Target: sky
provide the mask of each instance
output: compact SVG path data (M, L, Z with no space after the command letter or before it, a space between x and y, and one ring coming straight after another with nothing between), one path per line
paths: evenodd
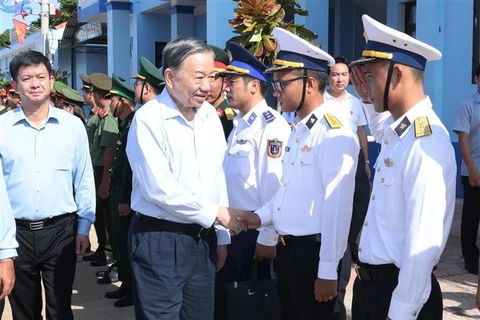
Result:
M2 33L7 29L13 28L13 24L12 19L16 15L13 13L6 13L4 8L11 8L14 4L14 0L0 0L0 33ZM38 19L38 15L40 12L40 4L36 1L41 2L41 0L24 0L26 6L29 6L32 10L32 14L28 15L24 21L21 16L17 15L15 18L28 24ZM58 8L58 0L50 0L50 3L55 4ZM22 2L22 0L15 1L18 3Z

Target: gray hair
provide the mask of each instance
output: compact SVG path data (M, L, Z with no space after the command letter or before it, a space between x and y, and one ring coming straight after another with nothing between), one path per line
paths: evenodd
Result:
M172 69L176 69L180 67L184 60L189 56L193 54L210 52L213 58L215 57L212 49L204 42L198 39L191 37L181 37L167 43L163 51L163 55L162 60L163 70L168 68Z

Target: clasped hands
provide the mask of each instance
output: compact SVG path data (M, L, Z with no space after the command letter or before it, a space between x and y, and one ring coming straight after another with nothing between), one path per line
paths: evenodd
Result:
M231 235L236 235L243 231L250 229L256 229L260 227L261 223L259 216L251 211L247 211L236 209L220 207L217 215L217 220L221 225L230 230Z

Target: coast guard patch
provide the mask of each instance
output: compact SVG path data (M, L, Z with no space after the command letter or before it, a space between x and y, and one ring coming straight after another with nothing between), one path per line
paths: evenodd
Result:
M276 139L267 140L267 156L271 158L279 158L282 154L282 142L275 138Z

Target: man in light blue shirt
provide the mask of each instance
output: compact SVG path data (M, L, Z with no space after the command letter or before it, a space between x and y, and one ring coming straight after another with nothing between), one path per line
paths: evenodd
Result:
M41 318L42 300L38 286L42 277L45 290L47 319L74 320L71 308L71 296L76 264L76 255L84 253L89 244L88 236L91 225L94 221L95 191L87 136L84 126L78 118L50 105L49 96L54 80L51 66L47 58L37 51L27 51L17 55L11 60L9 68L13 79L12 83L21 96L22 106L0 117L0 156L7 189L16 222L17 239L19 243L18 258L15 262L16 283L9 300L14 318L29 320Z
M16 249L18 246L15 236L15 223L12 210L6 189L5 182L2 172L2 167L0 161L0 318L1 320L4 307L5 297L10 293L13 288L15 277L13 260L17 255Z

